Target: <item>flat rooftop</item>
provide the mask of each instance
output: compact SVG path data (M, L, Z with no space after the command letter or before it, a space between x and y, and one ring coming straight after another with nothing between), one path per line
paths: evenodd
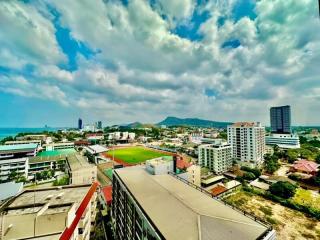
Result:
M41 163L46 162L55 162L61 160L66 160L67 155L65 154L59 154L61 155L49 156L38 156L30 158L29 159L29 164Z
M16 239L59 239L59 237L66 226L66 222L69 217L71 210L75 211L87 193L90 188L90 185L78 185L76 186L55 187L42 189L26 190L24 191L14 198L0 207L0 218L2 226L2 229L6 231L6 235L0 236L3 240Z
M90 184L87 185L59 187L44 188L32 190L26 190L17 196L7 207L10 208L17 208L31 205L33 209L34 203L39 204L45 204L49 203L49 205L59 205L68 203L81 202L83 198L86 194L90 188Z
M178 239L227 240L256 239L266 232L268 227L257 222L217 200L212 198L205 194L184 183L170 175L149 175L142 166L135 166L115 170L116 175L119 176L129 190L156 227L166 239Z
M48 156L53 156L66 155L74 153L76 153L76 150L73 148L70 148L66 149L61 149L49 151L43 151L38 153L37 156L45 157Z
M91 145L93 146L88 146L84 148L91 154L96 154L106 152L108 151L108 149L100 145Z
M67 156L67 160L71 169L71 171L73 171L84 168L89 167L93 166L92 165L88 163L88 162L85 158L85 157L79 154L72 154Z
M38 144L34 143L28 143L26 144L7 145L0 145L0 153L3 152L9 152L30 151L35 150L38 146Z

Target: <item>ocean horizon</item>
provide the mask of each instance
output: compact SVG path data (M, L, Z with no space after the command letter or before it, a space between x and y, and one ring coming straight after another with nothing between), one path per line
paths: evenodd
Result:
M20 133L36 133L46 131L56 131L61 129L65 129L65 127L43 127L39 128L0 128L0 140L1 140L7 137L11 136L13 137Z

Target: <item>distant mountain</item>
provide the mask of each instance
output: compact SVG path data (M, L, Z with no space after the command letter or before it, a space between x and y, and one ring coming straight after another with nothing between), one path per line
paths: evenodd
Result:
M143 126L143 124L139 122L132 122L134 123L127 124L126 127L133 128L142 128Z
M154 124L144 124L140 122L135 122L125 125L124 126L128 128L150 128L154 127Z
M206 120L195 118L183 118L185 119L174 117L167 117L167 118L157 124L157 125L176 126L189 126L206 127L225 128L229 125L233 123L230 122L220 122L216 121Z

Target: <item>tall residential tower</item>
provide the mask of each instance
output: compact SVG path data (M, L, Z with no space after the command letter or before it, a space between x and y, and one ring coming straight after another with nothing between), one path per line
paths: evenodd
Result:
M228 126L228 142L232 147L233 154L233 158L241 163L255 165L259 164L263 162L263 156L265 152L265 129L260 123L248 122L239 122L232 125Z

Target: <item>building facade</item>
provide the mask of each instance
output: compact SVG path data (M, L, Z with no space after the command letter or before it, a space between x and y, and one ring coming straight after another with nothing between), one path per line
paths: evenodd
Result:
M28 163L29 157L35 156L37 153L39 145L33 143L29 143L27 144L5 145L1 145L0 148L0 179L4 181L9 180L8 178L10 174L14 172L19 175L25 177L27 177L28 173Z
M212 171L217 174L220 174L225 172L229 170L232 166L233 161L232 154L232 148L230 144L222 142L223 141L216 141L216 142L212 144L200 145L198 148L198 163L200 166L209 168Z
M291 132L291 110L289 105L285 106L274 107L270 108L270 114L271 128L271 132L274 133L285 133L290 134Z
M268 145L276 145L280 148L285 149L295 149L300 148L300 141L298 136L293 134L278 134L274 133L269 136L266 136L265 138L267 146Z
M265 129L260 123L248 122L239 122L232 125L228 126L228 142L232 147L232 152L233 158L241 164L250 165L258 165L262 163L264 159L265 149Z

